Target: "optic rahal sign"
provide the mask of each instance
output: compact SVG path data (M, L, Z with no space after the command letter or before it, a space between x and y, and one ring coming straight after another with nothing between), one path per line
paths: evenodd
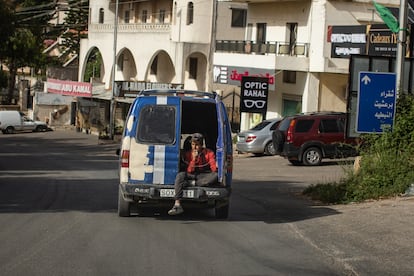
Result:
M267 111L268 89L269 84L268 82L269 78L243 76L241 82L240 112L260 113L264 113Z

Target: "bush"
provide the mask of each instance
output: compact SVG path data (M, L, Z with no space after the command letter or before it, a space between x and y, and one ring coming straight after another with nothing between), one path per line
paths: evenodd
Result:
M377 199L400 195L405 192L412 182L414 184L414 97L411 95L402 95L398 98L397 107L393 130L382 134L366 134L362 136L364 144L360 149L361 160L360 167L357 173L349 172L345 178L339 183L322 184L308 187L303 193L314 198L328 203L358 201L370 199Z

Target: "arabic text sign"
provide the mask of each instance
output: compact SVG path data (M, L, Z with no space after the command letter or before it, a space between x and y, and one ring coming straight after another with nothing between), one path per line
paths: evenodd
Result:
M53 93L72 96L87 97L91 97L92 95L92 84L83 82L67 81L52 79L47 79L47 91L51 93Z
M381 133L392 128L395 114L396 96L396 73L367 72L359 72L358 104L356 120L356 132L363 133Z

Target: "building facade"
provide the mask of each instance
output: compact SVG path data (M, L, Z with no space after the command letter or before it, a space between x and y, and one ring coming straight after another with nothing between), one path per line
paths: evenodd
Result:
M332 26L363 26L383 22L376 13L371 1L349 1L305 0L289 1L265 0L235 1L175 0L130 1L90 0L88 39L82 40L79 58L79 81L83 81L88 63L98 52L102 60L97 77L93 78L94 97L107 102L115 96L117 107L125 111L117 112L120 125L126 109L123 105L133 101L121 93L115 92L115 83L129 87L136 83L141 87L169 87L176 86L194 90L215 91L221 94L228 109L236 130L244 130L265 118L279 117L294 113L316 111L346 111L349 64L349 52L345 51L344 55L332 53ZM240 91L240 82L243 76L258 76L268 78L269 84L267 111L262 114L239 113ZM377 1L384 5L398 7L397 1ZM344 34L343 39L347 40L350 34Z

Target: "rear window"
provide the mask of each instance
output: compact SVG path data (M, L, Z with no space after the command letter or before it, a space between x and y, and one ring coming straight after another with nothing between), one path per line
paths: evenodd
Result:
M137 134L137 140L142 143L157 144L174 144L176 135L175 131L175 127L176 109L174 106L162 105L148 105L143 107L140 113Z
M293 118L287 118L283 119L280 123L278 127L278 130L283 131L287 131L288 127L289 128L290 123L292 119Z
M311 129L314 122L313 118L308 120L298 120L295 126L295 132L298 133L305 133L309 131Z
M268 121L262 121L262 122L252 128L251 130L260 130L267 126L270 122Z

